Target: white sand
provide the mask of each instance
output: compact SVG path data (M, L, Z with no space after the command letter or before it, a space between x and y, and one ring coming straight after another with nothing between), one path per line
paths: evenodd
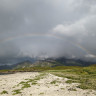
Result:
M34 76L37 76L41 73L31 72L27 72L23 73L19 73L6 75L0 75L0 93L4 90L8 91L8 94L0 94L0 96L92 96L96 96L96 92L92 90L84 90L77 88L76 89L76 85L79 85L74 83L72 84L68 84L64 82L68 79L66 78L64 79L60 77L55 76L51 74L46 74L43 79L38 80L36 85L31 85L31 87L23 89L24 90L21 90L22 93L21 94L13 95L12 95L13 93L12 91L17 89L21 89L22 86L15 86L17 85L22 81L27 81L24 79L32 79L36 77ZM55 84L51 84L52 80L53 81L56 80L56 83ZM78 90L76 91L72 90L74 89Z

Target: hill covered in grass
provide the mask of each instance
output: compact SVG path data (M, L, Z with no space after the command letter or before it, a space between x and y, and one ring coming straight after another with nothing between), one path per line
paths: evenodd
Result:
M50 70L51 73L57 76L66 78L70 79L65 83L70 83L68 84L75 83L79 83L81 84L77 86L77 88L86 89L92 89L96 90L96 64L86 67L75 67L71 66L67 67L69 66L61 67L55 67L54 70Z

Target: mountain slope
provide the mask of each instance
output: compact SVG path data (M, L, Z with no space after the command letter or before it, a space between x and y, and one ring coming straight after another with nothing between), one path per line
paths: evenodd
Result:
M11 65L6 65L0 66L0 70L5 69L17 69L24 68L37 67L50 67L63 66L85 66L83 67L88 66L95 64L96 64L96 62L90 62L78 59L68 59L63 57L61 58L55 58L57 59L49 58L44 60L40 60L36 61L33 63L32 61L28 60L15 64Z

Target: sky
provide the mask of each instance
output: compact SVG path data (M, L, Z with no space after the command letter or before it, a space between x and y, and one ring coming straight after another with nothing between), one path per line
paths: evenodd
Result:
M63 56L69 58L77 58L89 60L96 60L96 0L0 0L0 64L10 64L19 61L23 58L29 57L32 58L42 58L61 57Z

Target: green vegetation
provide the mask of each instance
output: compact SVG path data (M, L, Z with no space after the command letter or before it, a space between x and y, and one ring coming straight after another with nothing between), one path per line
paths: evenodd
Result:
M38 95L43 95L44 93L43 92Z
M61 88L61 90L66 90L63 88Z
M43 73L37 76L33 79L26 79L26 81L22 81L16 86L20 86L21 85L22 86L21 89L13 90L13 95L20 94L23 89L31 87L31 85L36 85L38 80L42 79L45 75L45 73Z
M58 82L55 80L51 82L49 83L51 84L56 84Z
M7 94L9 93L5 90L4 90L0 93L3 94Z
M67 90L72 91L78 91L74 88L70 88Z
M66 83L70 83L69 84L73 83L73 80L67 80Z
M59 66L59 69L56 70L56 67L55 70L50 70L49 72L60 77L68 78L69 80L65 82L68 83L79 83L81 84L77 86L78 88L85 89L92 89L96 90L96 66L92 65L94 66L84 67L75 67L77 66L73 67L69 67L68 69L68 66L66 67L62 70L62 67L61 70Z
M23 85L22 89L26 88L31 87L30 84L27 83L23 84Z
M14 94L13 92L13 95L20 94L21 93L21 89L16 89L18 90L13 90Z
M42 79L45 74L44 73L40 74L39 76L37 76L33 79L26 79L26 81L23 81L18 84L19 85L17 86L22 85L22 89L26 88L31 87L30 84L35 85L36 85L38 80Z
M28 67L15 69L9 70L0 70L0 74L12 74L18 72L41 72L47 70L51 70L51 67L42 67L36 66L38 67Z

